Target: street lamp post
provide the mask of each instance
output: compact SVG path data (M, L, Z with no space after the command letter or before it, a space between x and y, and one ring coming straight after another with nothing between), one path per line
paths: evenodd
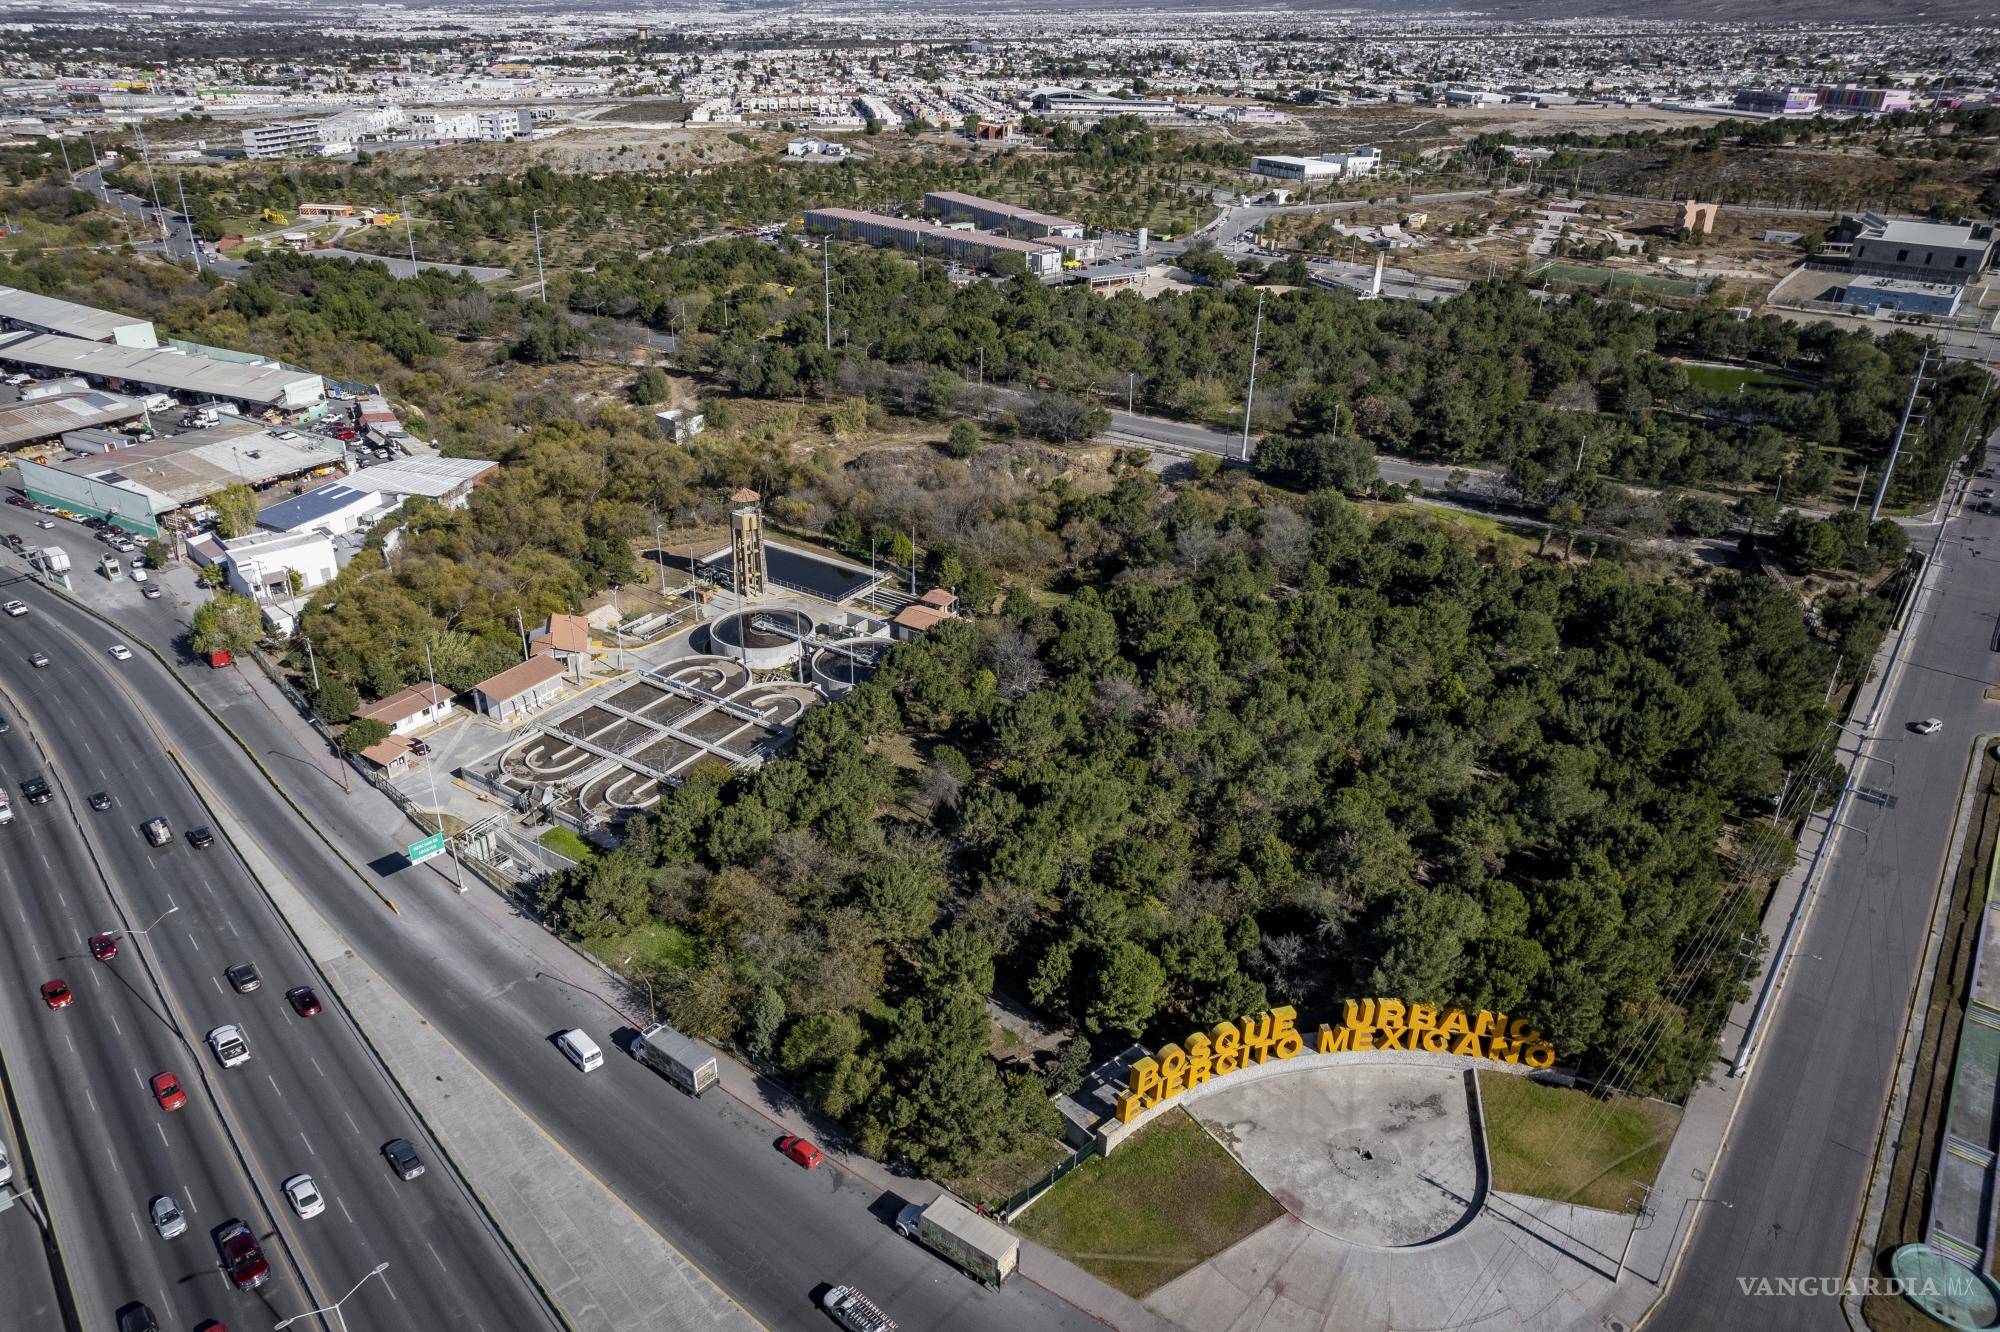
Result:
M154 929L168 916L178 911L178 907L176 903L158 916L144 928L134 929L129 929L123 932L128 937L142 936L149 933Z
M288 1317L274 1324L273 1332L280 1332L294 1322L328 1312L333 1312L341 1329L345 1332L346 1325L340 1307L355 1295L368 1280L382 1275L389 1265L386 1261L375 1266L354 1285L345 1295L328 1306L312 1309L300 1314Z
M539 210L534 210L531 217L534 234L534 243L538 277L539 298L542 303L546 305L546 283L539 238Z

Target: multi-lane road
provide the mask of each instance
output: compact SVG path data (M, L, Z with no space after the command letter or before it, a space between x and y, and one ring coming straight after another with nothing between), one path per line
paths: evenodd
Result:
M1742 1095L1724 1156L1705 1192L1730 1206L1702 1208L1675 1281L1653 1321L1663 1329L1706 1327L1824 1328L1845 1326L1837 1301L1861 1213L1901 1038L1955 821L1974 737L2000 729L2000 707L1984 693L2000 676L1994 645L2000 614L2000 518L1966 506L1948 521L1931 597L1912 628L1907 661L1875 723L1873 757L1858 764L1857 779L1895 799L1850 803L1843 831ZM1820 1297L1758 1296L1759 1278L1823 1278ZM1945 722L1939 734L1918 736L1909 723L1930 716ZM1990 440L1981 467L2000 452Z
M109 1327L119 1307L143 1301L169 1326L278 1320L339 1296L380 1262L391 1266L355 1294L343 1312L358 1325L507 1330L557 1325L544 1304L335 1003L301 1018L284 997L294 985L328 991L226 841L199 850L178 834L209 819L146 716L126 663L108 657L111 634L79 632L36 613L0 621L0 703L13 725L0 739L0 771L14 794L15 820L0 829L0 951L10 983L0 989L0 1036L79 1313L86 1328ZM234 1292L218 1264L212 1228L239 1217L261 1238L274 1278L252 1293ZM279 1191L282 1180L304 1172L316 1181L328 1207L311 1220L294 1217ZM379 1152L395 1136L412 1139L434 1167L418 1180L399 1181ZM253 1058L223 1070L202 1039L223 1022L242 1026ZM183 1236L162 1241L147 1218L151 1198L173 1196L191 1223ZM148 1083L160 1071L176 1073L189 1102L173 1112L158 1105ZM227 966L251 961L263 975L260 989L240 995L223 978ZM60 976L76 997L61 1011L45 1006L38 987ZM178 835L166 847L149 846L138 825L164 817ZM28 804L19 786L38 774L55 790L50 803ZM117 957L94 961L86 941L101 931L117 935ZM108 792L110 809L92 809L89 795ZM46 669L28 664L31 650L51 658Z
M490 897L457 897L431 866L408 868L399 853L405 830L352 803L322 763L227 673L196 666L185 654L186 612L167 597L120 610L129 633L160 648L297 799L315 833L169 672L145 652L115 666L125 690L102 687L110 629L72 603L21 578L5 594L24 598L57 671L82 677L62 708L104 753L123 753L130 742L98 731L144 711L154 747L176 746L212 790L228 793L238 819L293 882L312 885L315 904L353 949L518 1105L646 1221L768 1327L821 1332L826 1324L810 1297L829 1282L853 1282L891 1311L905 1332L1013 1332L1017 1329L1096 1329L1100 1324L1025 1279L989 1292L892 1230L896 1199L835 1168L804 1172L773 1150L774 1126L724 1093L690 1100L631 1059L612 1057L583 1083L546 1039L554 1031L581 1026L609 1048L629 1018L571 980L579 964L564 946ZM25 511L0 508L0 529L34 533ZM18 622L0 621L0 659L25 638ZM26 670L23 645L0 672ZM346 1169L331 1175L335 1190L349 1183ZM395 900L397 911L387 911L373 889Z

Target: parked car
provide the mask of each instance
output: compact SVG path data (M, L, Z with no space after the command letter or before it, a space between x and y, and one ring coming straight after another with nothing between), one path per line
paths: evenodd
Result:
M407 1181L416 1179L424 1173L425 1168L413 1145L407 1139L395 1138L384 1144L382 1153L400 1179Z
M176 1075L170 1071L163 1071L153 1076L150 1082L151 1090L162 1109L168 1111L174 1111L185 1106L188 1098Z
M823 1151L806 1139L791 1134L778 1139L777 1147L785 1155L807 1169L816 1168L823 1160Z

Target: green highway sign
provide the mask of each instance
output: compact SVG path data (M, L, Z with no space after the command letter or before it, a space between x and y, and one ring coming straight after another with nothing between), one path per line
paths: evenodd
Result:
M406 852L409 862L414 865L443 853L446 845L444 835L440 833L429 836L409 845Z

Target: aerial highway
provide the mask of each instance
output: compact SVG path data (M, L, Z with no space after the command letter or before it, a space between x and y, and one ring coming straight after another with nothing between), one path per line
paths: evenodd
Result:
M385 1261L389 1267L357 1289L342 1312L355 1325L482 1329L555 1327L552 1315L353 1029L225 839L198 848L186 834L209 820L121 673L134 663L112 660L102 644L63 635L33 615L0 621L0 705L13 724L0 741L0 768L13 791L15 820L0 830L0 879L11 984L0 1004L11 1073L25 1105L43 1188L86 1326L109 1326L118 1307L141 1300L168 1326L284 1319L339 1297ZM233 1290L219 1265L211 1228L240 1216L262 1242L274 1279L247 1294ZM380 1151L392 1138L411 1139L430 1168L418 1179L400 1180ZM224 1023L240 1027L251 1059L224 1069L203 1038ZM171 1195L189 1220L186 1234L164 1240L149 1221L149 1203ZM315 1180L325 1210L297 1216L281 1185L301 1173ZM174 1073L187 1103L169 1110L150 1085L159 1072ZM47 1007L38 987L59 976L75 995L61 1010ZM242 994L225 973L246 961L259 971L258 988ZM39 775L52 789L45 805L24 800L20 784ZM140 826L157 817L172 833L165 845L150 845ZM93 958L90 939L110 934L116 956ZM318 1005L290 1001L295 987L312 988ZM46 669L28 664L34 649L51 658Z
M227 792L239 818L293 882L312 885L316 905L355 950L505 1093L654 1228L768 1327L820 1332L826 1325L811 1297L830 1282L865 1288L908 1332L1097 1328L1097 1322L1024 1279L989 1292L893 1231L894 1200L837 1169L803 1172L775 1151L772 1125L723 1093L687 1099L633 1060L615 1054L583 1084L546 1037L579 1025L605 1045L645 1012L618 1011L573 981L578 960L559 942L480 890L461 899L431 866L408 867L400 853L408 831L370 818L347 801L323 754L309 754L229 672L212 672L187 654L185 613L169 599L131 602L123 630L172 659L303 808L310 827L240 748L148 652L112 664L104 650L117 634L92 615L27 578L18 559L5 557L5 594L28 601L36 646L53 659L44 676L75 675L82 681L62 705L85 717L92 745L123 754L97 728L145 712L159 732L151 744L176 746L212 790ZM21 621L0 623L1 682L29 670ZM34 530L19 509L3 509L0 529ZM90 680L115 669L125 689ZM374 889L396 901L390 913Z

